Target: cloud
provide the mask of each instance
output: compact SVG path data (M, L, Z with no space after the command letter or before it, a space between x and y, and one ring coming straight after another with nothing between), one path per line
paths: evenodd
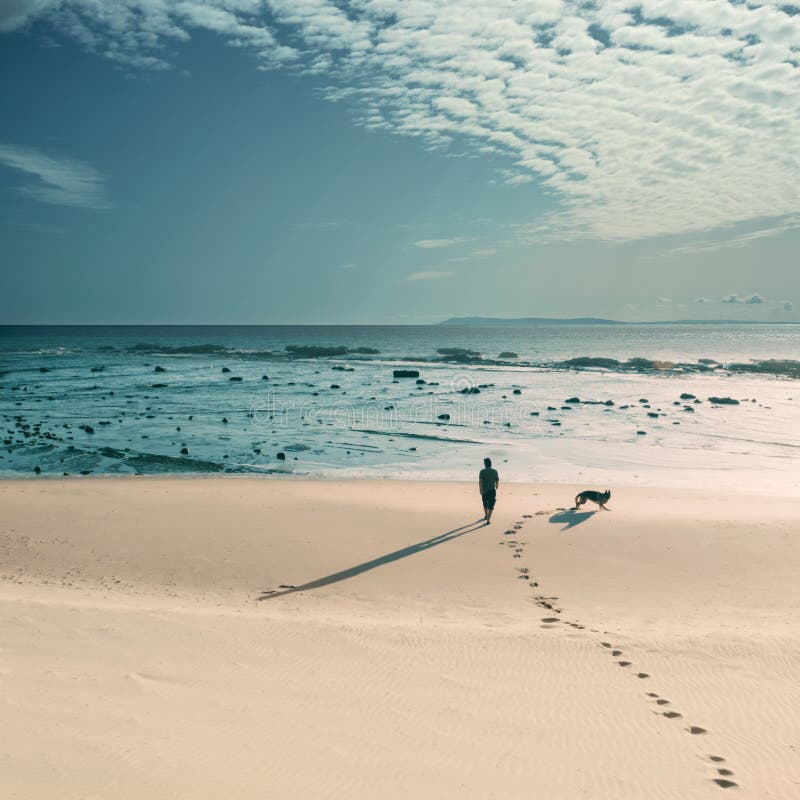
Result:
M725 304L733 304L756 305L764 304L766 301L764 297L759 294L753 294L747 297L741 297L736 294L730 294L719 301Z
M287 67L319 76L326 99L350 103L361 126L419 138L423 148L502 159L504 181L513 184L538 179L557 209L520 232L527 238L622 240L708 231L756 219L786 217L800 213L800 117L796 112L800 99L800 18L796 4L767 0L452 0L126 0L104 3L94 0L13 1L4 3L0 25L8 30L34 18L102 56L130 67L168 69L170 54L197 29L214 31L228 44L252 52L261 68Z
M781 301L780 309L784 312L789 312L793 311L793 303L789 301Z
M32 18L54 4L53 0L1 0L0 5L0 31L5 32L17 29L23 26Z
M462 238L451 238L449 239L433 239L421 240L414 243L417 248L424 249L433 249L447 247L467 241Z
M722 249L747 247L754 242L762 239L779 235L786 232L800 228L800 217L792 216L779 224L742 234L726 239L698 241L677 247L652 255L643 257L644 259L669 258L710 252Z
M702 297L695 298L694 303L699 304L706 304L712 302L710 299L700 296Z
M28 182L16 188L18 192L36 201L58 205L97 209L109 208L110 204L106 197L105 180L94 168L80 161L67 159L59 159L48 156L32 148L0 143L0 165L23 173L29 178Z
M485 248L483 249L477 249L473 251L473 255L482 257L495 255L497 253L496 249L492 248Z
M448 278L454 276L454 271L435 271L421 271L409 273L404 280L406 282L413 282Z
M667 305L671 303L671 299L666 297L659 297L656 302L660 305Z

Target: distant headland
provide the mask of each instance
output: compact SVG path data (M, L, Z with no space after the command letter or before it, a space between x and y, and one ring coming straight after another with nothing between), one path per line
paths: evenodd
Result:
M781 321L736 320L724 319L688 319L632 322L590 317L566 318L550 318L536 317L514 318L472 317L456 317L437 323L442 326L516 326L520 327L544 325L585 326L616 325L774 325L799 324L795 322Z

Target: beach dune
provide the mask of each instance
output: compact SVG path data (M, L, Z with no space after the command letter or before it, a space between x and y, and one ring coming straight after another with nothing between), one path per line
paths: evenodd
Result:
M700 798L731 795L760 800L800 796L800 652L798 600L800 500L641 489L615 490L607 511L568 511L579 486L502 485L493 524L483 527L476 483L267 480L252 478L111 478L0 482L0 674L4 735L0 753L0 794L10 798L274 797L349 798Z

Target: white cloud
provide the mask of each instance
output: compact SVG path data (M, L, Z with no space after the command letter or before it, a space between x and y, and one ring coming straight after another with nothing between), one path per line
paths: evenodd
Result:
M424 249L434 249L447 247L461 243L467 240L460 238L451 238L449 239L433 239L421 240L414 243L417 248Z
M793 311L793 303L789 301L782 301L780 306L780 310L787 313Z
M677 247L649 256L643 256L644 259L669 258L710 252L722 249L747 247L754 242L762 239L779 235L786 232L800 228L800 217L790 217L780 224L771 226L735 236L727 239L698 241Z
M105 179L92 167L80 161L68 159L59 159L48 156L32 148L0 143L0 165L24 173L28 178L27 182L16 188L20 193L32 199L50 204L97 209L108 208L110 205L105 193Z
M410 273L404 278L405 282L414 282L428 280L442 279L452 277L455 273L452 271L419 271Z
M193 0L117 0L112 4L93 0L11 1L0 16L0 27L11 28L38 17L91 50L126 65L165 69L169 48L199 28L218 32L228 44L253 51L263 69L287 64L327 78L326 98L353 103L363 126L420 138L426 149L441 149L471 141L473 153L506 156L513 166L504 173L508 183L538 179L557 203L559 210L529 225L525 236L622 240L706 231L766 217L779 218L800 213L800 115L800 15L778 0L397 0Z
M702 297L695 298L694 303L699 304L707 304L713 302L709 299L701 296Z
M745 297L741 297L736 294L731 294L723 298L719 301L725 304L733 304L756 305L764 304L766 301L764 297L759 294L755 294Z

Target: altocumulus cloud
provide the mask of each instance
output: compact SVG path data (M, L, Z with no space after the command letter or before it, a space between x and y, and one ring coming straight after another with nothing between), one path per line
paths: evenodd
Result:
M746 297L741 297L735 294L731 294L723 298L719 301L726 304L760 305L765 303L766 301L764 297L758 294L753 294Z
M405 277L404 282L415 282L428 280L443 279L452 277L455 273L452 271L445 271L434 270L430 271L419 271L410 273Z
M800 16L795 5L777 0L513 0L207 0L115 0L11 0L0 7L0 28L10 30L35 20L78 41L83 47L123 64L157 69L170 67L167 53L198 28L217 32L227 44L253 52L261 68L289 67L320 75L328 100L352 102L363 126L421 138L427 148L446 148L468 142L475 152L507 156L513 166L504 173L511 184L537 178L558 202L558 211L528 227L523 236L622 240L705 231L766 217L780 218L800 212L800 114Z
M0 165L24 173L27 177L27 182L17 188L20 193L38 201L52 204L97 209L108 208L110 205L106 197L104 178L95 169L81 161L55 158L44 154L32 148L0 143Z

